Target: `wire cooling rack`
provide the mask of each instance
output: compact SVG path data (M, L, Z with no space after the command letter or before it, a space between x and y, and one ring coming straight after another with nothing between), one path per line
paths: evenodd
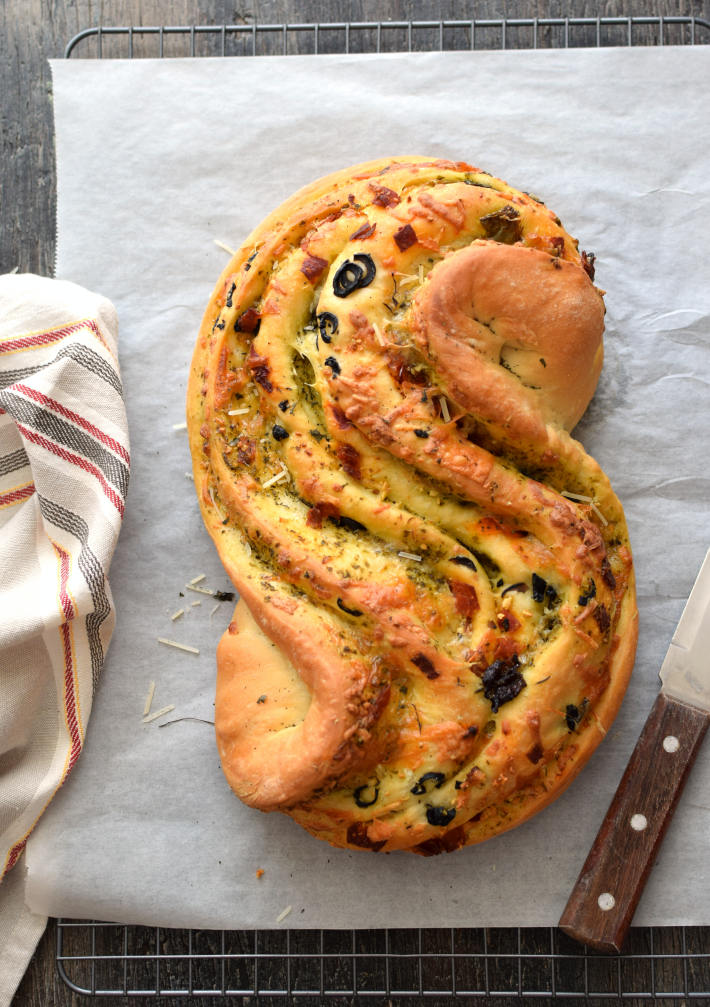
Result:
M243 1005L272 1002L347 1004L370 1002L400 1007L424 1001L432 1007L470 999L487 1004L623 1001L627 1003L710 1003L710 927L632 928L622 954L607 956L582 947L554 928L522 929L487 928L335 931L208 931L130 926L94 921L57 920L56 960L59 974L70 989L79 994L128 998L241 997ZM148 58L413 51L710 44L710 22L689 16L635 16L623 17L219 25L92 27L75 35L65 49L66 58Z
M216 931L176 930L61 920L58 925L57 963L62 978L75 992L130 997L243 997L243 1004L276 1002L345 1004L360 1003L404 1005L425 1001L430 1007L470 1000L486 1004L571 1001L593 1003L611 1000L664 1003L710 1002L710 928L632 928L624 954L609 956L586 950L556 929L461 929L342 931Z
M174 26L95 26L78 33L66 44L65 57L106 58L229 56L414 51L587 47L710 43L710 21L689 16L633 16L629 17L561 17L467 20L250 24Z

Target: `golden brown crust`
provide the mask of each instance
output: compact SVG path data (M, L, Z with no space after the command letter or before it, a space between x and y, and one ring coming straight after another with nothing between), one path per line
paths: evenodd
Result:
M339 846L434 853L488 838L525 820L558 795L584 765L616 714L633 664L637 629L632 563L623 511L601 469L568 433L588 404L602 365L603 300L589 277L589 261L543 203L468 165L426 158L382 159L321 178L286 201L253 232L221 276L202 322L188 388L188 422L195 480L205 522L242 600L218 649L217 738L223 769L234 791L254 808L285 810L314 834Z

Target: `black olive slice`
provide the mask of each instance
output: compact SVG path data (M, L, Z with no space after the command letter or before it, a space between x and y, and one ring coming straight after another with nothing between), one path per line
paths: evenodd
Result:
M472 571L476 571L476 566L473 560L466 556L456 556L451 558L451 562L465 567L471 569Z
M327 343L331 343L331 338L338 330L339 321L336 315L331 312L326 311L317 315L317 321L320 338Z
M445 774L435 771L431 771L422 775L414 786L411 788L410 792L415 795L420 795L426 793L432 789L437 789L441 787L445 781ZM433 787L426 788L429 783L433 783Z
M336 271L333 281L333 293L340 298L345 298L356 289L370 285L376 274L376 268L372 257L366 253L358 253L353 256L353 260L345 260Z
M339 597L337 600L337 606L344 612L354 617L359 617L363 615L362 611L355 609L348 608L342 601Z
M534 601L539 602L544 600L547 583L545 580L536 573L532 573L532 596Z
M364 275L364 269L356 263L350 260L345 260L338 269L335 274L333 281L333 291L335 295L340 298L345 298L360 286L360 282Z
M365 272L363 278L359 281L359 286L362 287L368 286L373 280L376 274L376 268L371 255L366 253L358 253L353 256L355 261L362 263L365 268Z
M355 789L353 793L354 800L357 806L363 808L369 807L375 804L379 797L379 789L377 784L365 784ZM366 796L362 796L368 791L375 793L370 800Z
M515 698L527 684L523 676L518 669L520 665L517 654L513 654L509 659L498 659L488 666L483 673L482 682L485 697L491 702L492 713L497 713L501 706Z
M354 532L359 531L367 531L366 526L356 520L346 516L339 516L337 517L330 518L337 526Z
M449 824L454 818L456 813L456 809L437 806L428 806L426 813L426 817L429 824L443 827Z

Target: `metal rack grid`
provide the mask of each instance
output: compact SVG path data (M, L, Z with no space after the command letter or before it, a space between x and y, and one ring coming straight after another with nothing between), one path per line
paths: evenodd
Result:
M592 1002L614 1000L673 1003L710 1002L710 928L633 928L624 953L611 956L585 949L554 928L524 929L461 929L342 931L217 931L177 930L63 920L58 923L57 963L61 977L74 992L128 997L241 996L245 1003L289 1000L303 1004L313 1001L405 1004L425 998L431 1004L471 999L487 1003L534 1000Z
M107 58L285 55L292 54L423 51L624 46L638 45L641 30L646 32L645 45L710 44L710 22L690 16L653 16L603 17L599 16L464 20L365 22L342 22L168 26L95 26L78 33L67 44L64 57Z
M555 928L519 929L494 928L331 931L223 931L177 930L89 921L57 920L56 960L59 974L68 987L77 994L127 997L242 997L245 1004L289 999L300 1004L374 1002L403 1005L424 1000L432 1006L470 998L488 1003L559 1002L710 1003L710 927L633 928L622 954L608 956L580 946ZM635 16L621 17L222 25L93 27L76 34L66 46L65 57L116 58L283 55L296 54L588 47L646 45L710 44L710 22L689 16Z

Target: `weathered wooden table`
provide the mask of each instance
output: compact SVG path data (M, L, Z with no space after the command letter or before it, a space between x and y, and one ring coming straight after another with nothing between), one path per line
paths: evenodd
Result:
M299 960L314 967L316 979L300 989L372 990L372 996L330 995L326 1001L337 1005L357 1002L411 1004L425 1001L432 1006L452 1002L454 989L505 991L507 996L483 995L481 1003L551 1003L561 991L574 991L578 1003L589 992L635 1004L649 1001L710 1003L710 928L664 928L632 932L628 952L622 961L578 957L579 950L554 931L517 932L419 933L416 937L376 934L341 934L270 948L266 937L256 946L253 936L138 930L128 931L95 931L88 954L122 953L123 943L130 938L133 954L161 954L161 989L184 989L184 957L194 955L193 990L200 959L236 950L259 959L262 987L293 989L292 974ZM658 18L693 18L710 23L710 0L607 0L604 4L575 0L439 0L198 0L15 0L1 0L0 11L0 273L14 270L52 275L54 261L56 188L49 59L62 57L68 42L84 29L100 26L209 25L466 20L481 22L533 18L633 18L633 45L687 42L688 25L659 24ZM79 996L65 984L56 971L57 922L51 921L13 1002L13 1007L43 1007L94 1002L110 1005L127 1002L123 995ZM548 29L543 23L535 36L539 45L595 45L594 27L571 38L563 25ZM208 1005L256 1002L256 997L188 996L159 996L168 1007L193 1001ZM155 965L131 964L131 988L156 989ZM606 30L601 44L626 44L630 27L621 23ZM530 33L510 30L504 39L507 48L530 47ZM322 1003L323 997L316 995L265 997L264 1002ZM459 949L467 937L481 948L479 955L459 959ZM322 52L342 45L342 41L325 33L319 44ZM313 51L307 34L301 43L295 35L294 51ZM411 991L407 996L375 994L378 989L394 991L397 987ZM131 1004L155 1002L156 994L130 1000ZM324 970L332 970L333 986L323 981ZM491 46L501 46L500 34L489 36ZM262 978L271 969L274 982Z

